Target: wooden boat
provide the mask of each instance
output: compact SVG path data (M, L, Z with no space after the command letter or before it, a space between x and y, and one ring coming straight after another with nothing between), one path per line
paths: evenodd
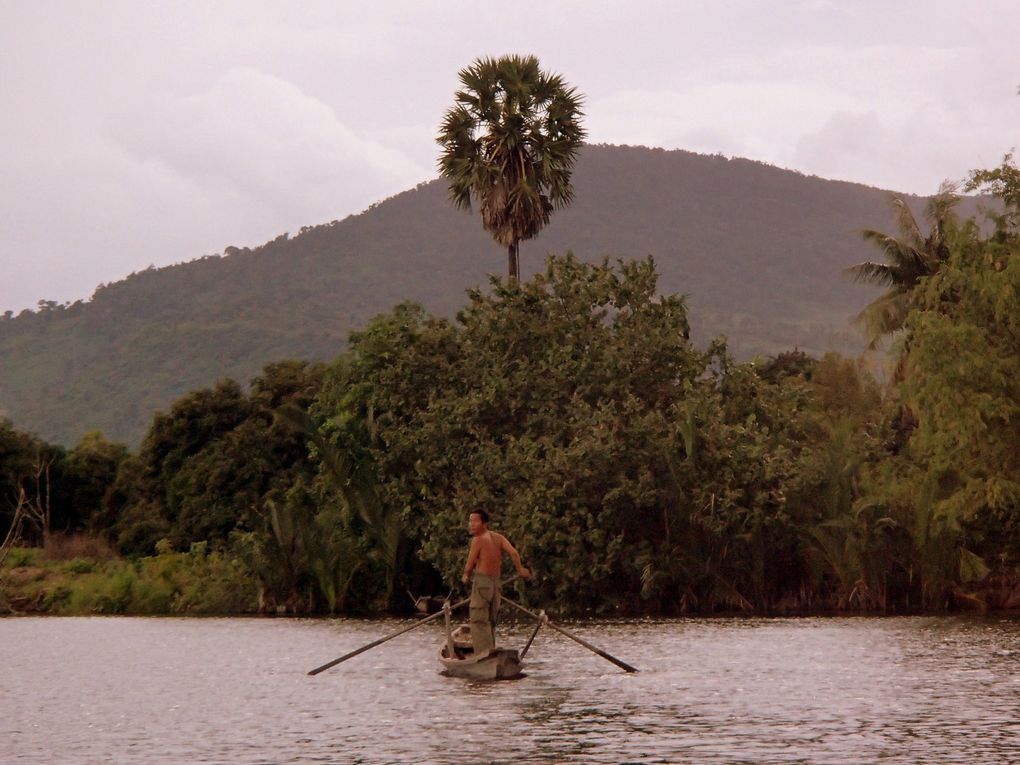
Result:
M442 596L436 596L426 595L415 597L412 594L412 600L418 613L425 615L429 615L439 613L442 609L443 603L448 599Z
M516 649L497 648L488 656L474 656L469 624L462 624L457 629L447 633L447 638L439 649L438 658L446 673L452 676L480 680L512 679L521 675L522 663L519 653Z
M453 608L459 608L468 604L470 599L466 598L453 605L447 599L443 604L441 614L427 616L418 622L364 645L310 671L308 675L316 675L379 645L433 621L441 615L445 617L445 628L446 638L437 655L447 673L455 676L476 679L507 679L521 676L522 659L526 655L540 628L545 625L574 641L629 673L636 673L637 669L589 643L581 638L550 622L544 611L533 612L503 596L502 601L535 620L536 624L533 632L520 652L510 649L496 649L488 656L474 657L469 625L462 625L455 630L451 629L451 615Z

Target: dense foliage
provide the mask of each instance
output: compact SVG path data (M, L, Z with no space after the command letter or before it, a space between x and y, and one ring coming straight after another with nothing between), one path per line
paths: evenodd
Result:
M895 289L901 308L893 382L880 384L863 359L789 352L751 363L734 360L722 339L702 347L692 341L686 298L661 292L653 260L592 264L570 256L552 258L535 278L472 291L454 321L402 302L351 335L348 350L326 366L290 361L267 366L246 391L230 380L185 395L154 419L137 454L91 433L69 452L0 423L0 499L9 536L0 553L0 606L135 612L245 610L328 612L407 607L405 592L445 592L456 583L466 549L466 515L485 507L539 575L525 597L575 613L785 612L830 610L894 612L1020 606L1020 430L1020 175L1009 159L1000 168L973 176L1001 202L987 222L946 216L939 228L939 255L928 272ZM111 546L128 560L97 561L70 538ZM19 545L39 545L51 569ZM64 580L77 570L82 592Z

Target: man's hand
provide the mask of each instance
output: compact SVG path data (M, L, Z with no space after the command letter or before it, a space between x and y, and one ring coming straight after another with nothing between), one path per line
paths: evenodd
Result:
M518 570L519 575L526 579L531 578L532 574L531 570L526 567L521 566Z
M466 585L470 583L470 575L465 573L462 577L462 583Z

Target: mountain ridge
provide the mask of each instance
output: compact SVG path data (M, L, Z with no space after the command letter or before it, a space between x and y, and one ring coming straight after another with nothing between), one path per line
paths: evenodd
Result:
M464 290L487 284L489 274L504 274L505 254L482 229L478 217L454 210L447 200L445 185L439 178L403 192L341 220L303 228L293 237L285 234L255 248L226 247L222 256L207 256L171 266L147 269L96 289L90 301L48 308L0 321L0 414L50 440L70 444L89 430L100 429L114 439L137 443L157 409L166 409L175 397L226 376L246 381L266 363L285 358L329 359L342 350L348 333L402 300L415 300L436 314L451 315L465 303ZM687 294L696 343L726 333L737 356L770 355L795 346L816 354L833 347L853 351L864 345L849 328L850 318L876 293L850 283L840 275L844 267L877 255L857 234L863 228L891 229L890 192L850 182L823 179L745 159L641 147L585 146L574 174L575 204L557 213L541 235L521 246L522 279L542 268L546 254L570 251L586 261L654 256L663 292ZM925 198L902 194L918 212Z

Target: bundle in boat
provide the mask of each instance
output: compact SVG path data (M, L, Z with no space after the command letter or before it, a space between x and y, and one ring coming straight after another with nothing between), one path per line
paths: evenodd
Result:
M447 639L438 651L438 658L446 673L452 676L473 679L491 680L516 678L521 675L522 663L520 655L517 649L497 648L483 656L476 655L473 649L470 624L462 624L453 631L447 630Z

